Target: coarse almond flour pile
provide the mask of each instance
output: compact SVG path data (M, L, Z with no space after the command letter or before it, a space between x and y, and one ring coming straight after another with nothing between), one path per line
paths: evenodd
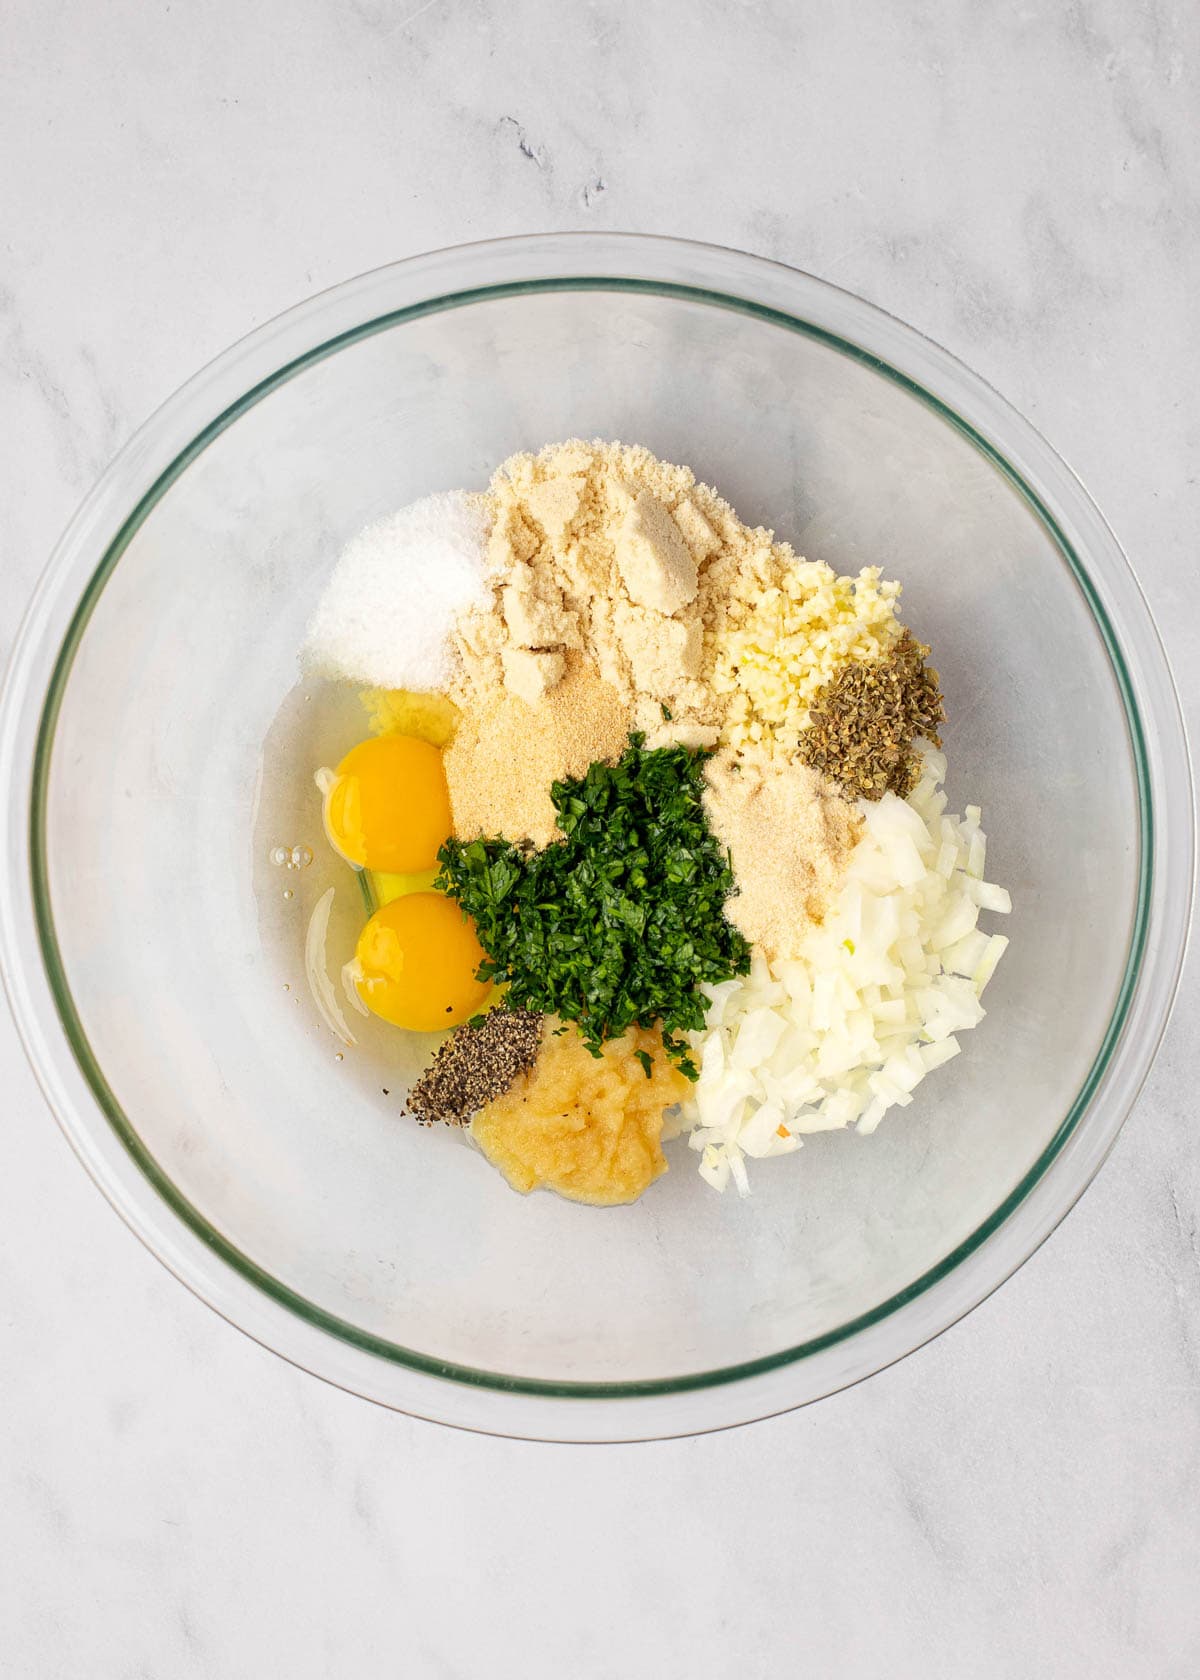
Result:
M790 753L806 702L846 660L877 657L901 632L894 613L898 585L880 582L878 568L867 569L856 580L839 579L826 564L801 560L767 529L747 527L721 497L685 467L663 463L641 446L575 440L506 461L492 478L486 498L493 518L486 551L491 600L460 615L455 636L463 669L451 692L464 710L503 688L532 704L561 680L570 650L584 651L654 745L669 739L710 746L724 733L739 747L758 745L770 756L779 736Z
M686 732L697 744L714 742L724 707L705 682L705 637L722 621L734 553L745 559L745 529L719 497L697 485L688 469L664 465L643 448L575 441L507 461L494 476L487 494L493 518L487 552L492 601L459 617L456 639L464 670L453 692L464 711L503 688L533 704L561 680L569 651L583 652L628 710L634 726L661 736L665 706L675 725L673 739ZM759 532L754 550L769 562L770 535Z

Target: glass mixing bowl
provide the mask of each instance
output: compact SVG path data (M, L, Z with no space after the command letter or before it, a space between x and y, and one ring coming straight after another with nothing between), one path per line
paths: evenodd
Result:
M483 1430L561 1439L638 1438L731 1425L812 1400L878 1369L950 1325L1021 1263L1071 1206L1100 1164L1141 1084L1165 1022L1186 941L1193 847L1189 768L1179 710L1153 622L1114 537L1063 462L996 394L944 352L876 309L811 277L732 251L640 237L590 234L519 239L434 253L345 283L257 331L192 380L127 446L73 521L37 593L13 659L0 739L4 798L2 940L13 1009L44 1090L77 1152L121 1215L176 1275L245 1332L320 1376L401 1410ZM875 1137L824 1133L790 1159L759 1164L749 1200L709 1192L680 1144L669 1176L637 1205L609 1212L515 1193L457 1136L404 1122L379 1041L339 1055L303 984L303 927L325 885L347 880L323 849L312 770L347 739L296 683L302 629L339 546L369 520L425 492L483 483L506 454L572 435L618 437L695 468L739 509L845 573L875 562L903 580L905 618L933 648L947 697L950 808L983 805L990 876L1012 889L1011 947L987 995L988 1019ZM313 847L309 869L280 872L268 860L275 845Z

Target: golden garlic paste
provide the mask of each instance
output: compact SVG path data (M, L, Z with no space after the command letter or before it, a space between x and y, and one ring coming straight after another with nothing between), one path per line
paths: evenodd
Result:
M634 1027L619 1038L606 1042L599 1058L593 1056L574 1027L555 1037L553 1020L548 1022L537 1064L474 1117L470 1133L488 1158L522 1194L543 1186L571 1200L602 1206L633 1202L668 1167L661 1146L664 1109L682 1100L688 1081L668 1062L659 1033ZM650 1077L636 1055L639 1051L652 1057Z

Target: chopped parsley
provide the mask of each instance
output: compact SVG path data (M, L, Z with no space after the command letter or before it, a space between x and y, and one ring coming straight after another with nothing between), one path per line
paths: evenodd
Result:
M707 828L702 807L704 753L677 746L645 751L644 736L637 733L616 765L593 764L582 778L554 783L551 794L563 838L539 852L524 852L503 839L446 842L438 855L441 868L435 886L455 898L473 919L487 957L479 977L507 980L509 1006L554 1014L576 1024L593 1053L632 1025L661 1027L665 1049L690 1080L698 1076L683 1034L703 1028L706 1004L700 988L749 972L750 944L724 917L724 901L736 890L728 857Z

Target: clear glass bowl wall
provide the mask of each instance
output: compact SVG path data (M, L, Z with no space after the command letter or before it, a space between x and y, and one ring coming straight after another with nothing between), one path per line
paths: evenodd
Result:
M405 1370L488 1393L615 1399L680 1394L792 1365L883 1320L978 1249L984 1231L1010 1219L1084 1117L1120 1035L1151 929L1149 760L1126 662L1043 509L955 416L851 346L735 300L603 278L476 296L370 323L241 399L137 509L108 553L76 624L43 725L33 865L53 1002L91 1092L164 1219L304 1328L344 1347L323 1374L435 1416L523 1430L504 1410L462 1418L403 1389ZM748 1201L708 1192L679 1144L668 1177L635 1207L598 1213L542 1195L522 1200L458 1136L399 1118L407 1063L395 1035L376 1025L341 1059L303 984L303 928L320 892L338 886L331 953L344 956L363 914L351 876L324 849L312 771L350 746L362 722L296 681L302 630L338 547L370 520L437 488L481 487L505 454L571 435L619 437L691 466L739 509L845 573L876 563L904 581L903 616L932 647L947 698L950 808L983 805L989 876L1012 889L1011 947L988 993L989 1020L877 1135L820 1134L796 1157L760 1166ZM268 858L275 845L312 847L311 867L283 873ZM343 1358L398 1370L400 1388L357 1378ZM256 1322L246 1326L318 1370L326 1363ZM748 1416L737 1403L689 1420L690 1427ZM787 1403L830 1385L796 1379ZM194 1256L170 1260L191 1282Z

